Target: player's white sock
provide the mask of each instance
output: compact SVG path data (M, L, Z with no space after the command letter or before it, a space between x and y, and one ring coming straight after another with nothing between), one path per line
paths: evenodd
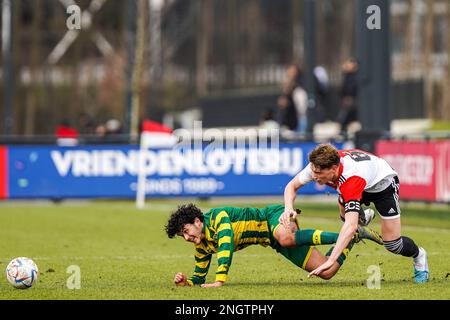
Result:
M416 270L421 271L427 271L428 268L427 263L427 256L426 252L423 248L419 247L419 253L417 257L413 258L414 266Z

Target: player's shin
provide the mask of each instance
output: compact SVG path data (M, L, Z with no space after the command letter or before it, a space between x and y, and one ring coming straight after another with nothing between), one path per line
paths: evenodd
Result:
M417 257L419 253L419 249L418 247L413 240L407 237L403 236L399 238L394 240L388 241L384 241L384 245L387 250L393 253L401 255L407 257L413 257L413 258Z
M297 246L308 245L320 245L333 244L337 241L339 234L331 232L326 232L321 230L311 229L303 229L295 232L295 241Z

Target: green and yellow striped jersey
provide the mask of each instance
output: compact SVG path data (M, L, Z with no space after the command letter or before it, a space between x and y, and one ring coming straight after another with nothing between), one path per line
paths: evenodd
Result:
M193 276L187 280L189 285L201 284L205 283L205 278L209 269L213 252L217 253L218 263L218 267L216 273L216 281L226 281L228 272L232 261L233 252L240 250L250 245L259 244L265 246L271 245L270 232L265 210L256 208L221 207L223 208L215 208L204 214L203 229L205 237L200 244L195 246L196 251L195 256L195 268Z

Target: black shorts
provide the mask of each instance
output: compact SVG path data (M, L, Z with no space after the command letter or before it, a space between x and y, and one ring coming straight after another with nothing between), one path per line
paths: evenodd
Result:
M368 206L373 202L382 219L390 219L399 218L401 211L399 205L399 180L397 176L395 176L391 184L387 188L380 192L374 193L363 192L362 196L361 203Z

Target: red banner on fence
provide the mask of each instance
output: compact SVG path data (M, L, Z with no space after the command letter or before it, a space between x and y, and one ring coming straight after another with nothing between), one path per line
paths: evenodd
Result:
M438 152L436 176L436 186L437 200L445 202L450 202L450 141L442 141L444 142L439 142L438 147Z
M7 165L8 161L7 152L7 148L5 147L0 146L0 199L4 199L8 198L8 174Z
M383 158L397 171L400 181L400 198L411 200L444 201L450 201L450 141L411 142L409 141L379 141L376 150L377 155Z

